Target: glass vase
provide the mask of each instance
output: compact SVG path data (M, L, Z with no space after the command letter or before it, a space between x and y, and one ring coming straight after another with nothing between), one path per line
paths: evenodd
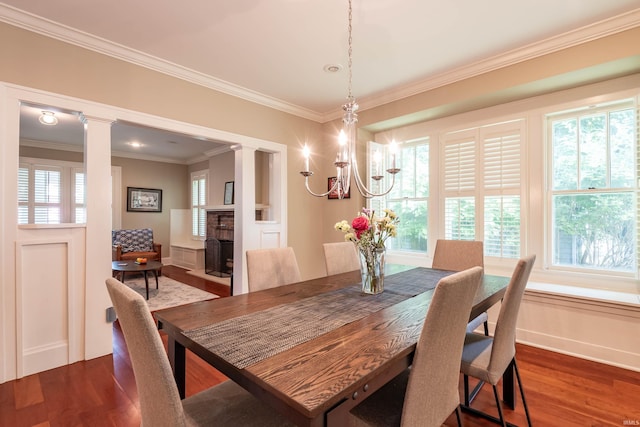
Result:
M385 248L369 247L359 248L359 252L362 286L362 292L366 294L377 294L383 292L384 288L384 280Z

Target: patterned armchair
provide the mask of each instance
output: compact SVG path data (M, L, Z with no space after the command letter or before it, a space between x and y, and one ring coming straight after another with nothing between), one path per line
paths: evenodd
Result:
M143 257L152 260L156 260L161 262L162 258L161 251L161 244L153 242L153 231L149 228L145 229L130 229L112 230L112 260L134 260L139 257ZM162 272L160 268L159 274Z

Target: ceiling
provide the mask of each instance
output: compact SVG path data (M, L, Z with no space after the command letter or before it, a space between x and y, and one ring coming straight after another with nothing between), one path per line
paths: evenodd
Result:
M347 0L233 0L191 0L187 2L159 2L155 0L117 0L88 3L80 0L35 1L5 0L0 5L0 20L124 59L247 99L321 122L338 117L348 92ZM425 90L425 86L449 74L500 58L513 57L526 50L529 58L560 45L554 41L588 36L590 31L606 27L606 20L631 16L636 26L640 12L640 0L585 1L581 0L529 0L441 1L437 0L373 1L353 0L353 94L364 109ZM331 74L323 69L328 65L338 65L339 71ZM137 130L141 139L145 135L134 126L123 129L124 134ZM166 139L179 142L175 134Z

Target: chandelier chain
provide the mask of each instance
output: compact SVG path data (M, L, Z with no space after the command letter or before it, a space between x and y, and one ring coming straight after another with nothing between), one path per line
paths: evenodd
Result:
M348 71L349 75L348 84L348 100L353 100L352 91L352 0L349 0L348 19Z
M368 189L360 177L356 153L357 141L357 111L359 107L352 93L353 64L352 51L352 23L353 17L352 0L348 0L348 93L347 102L342 106L343 112L343 127L338 138L339 147L334 164L336 168L336 177L332 186L325 193L314 193L309 186L309 178L314 173L309 169L310 151L306 144L302 152L305 159L304 168L300 173L305 179L305 188L312 195L318 197L325 197L342 199L349 196L352 177L357 189L363 197L368 198L383 196L389 194L395 184L395 175L401 171L396 166L396 146L393 140L390 147L391 155L391 163L386 172L391 175L391 181L389 187L385 190L377 192ZM374 160L371 179L379 183L382 178L380 160ZM378 151L373 156L377 157Z

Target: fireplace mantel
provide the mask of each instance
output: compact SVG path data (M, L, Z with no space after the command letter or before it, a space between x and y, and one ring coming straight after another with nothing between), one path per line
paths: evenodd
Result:
M220 211L233 211L234 209L234 205L210 205L203 208L207 211L217 212Z
M210 205L203 207L207 211L211 211L215 212L220 211L233 211L235 205L231 204L232 205ZM255 207L256 210L261 210L268 209L270 205L260 204L256 204Z

